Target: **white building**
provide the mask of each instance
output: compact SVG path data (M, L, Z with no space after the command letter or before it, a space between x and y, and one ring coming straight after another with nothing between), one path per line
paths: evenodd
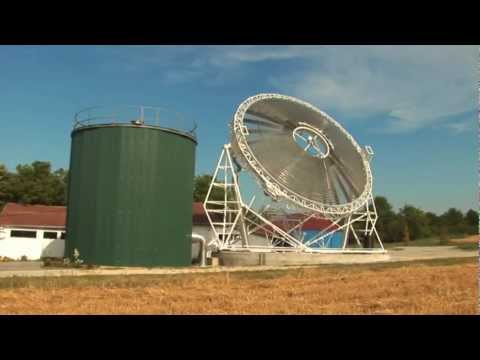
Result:
M208 244L214 235L209 222L202 203L200 202L194 202L193 205L192 228L192 233L200 235L204 237ZM200 247L198 243L192 243L192 260L199 259L200 253Z
M207 244L216 237L212 229L205 211L201 202L193 202L192 234L193 233L203 236L206 240ZM249 243L252 245L267 246L269 243L265 236L264 232L258 231L249 235ZM200 246L196 243L192 243L192 259L197 259L200 255ZM214 213L210 215L212 217L212 221L217 222L223 222L223 214Z
M24 205L12 203L7 203L0 215L0 257L7 257L16 260L26 257L29 260L36 260L46 257L64 257L65 239L66 207L62 206Z
M25 256L29 260L35 260L47 257L64 257L65 245L66 211L66 206L24 205L8 203L0 214L0 256L18 260ZM203 236L209 243L214 236L201 202L193 203L193 225L192 232ZM198 243L192 243L192 260L200 257L200 248ZM264 237L257 237L264 242ZM221 221L221 216L215 221Z

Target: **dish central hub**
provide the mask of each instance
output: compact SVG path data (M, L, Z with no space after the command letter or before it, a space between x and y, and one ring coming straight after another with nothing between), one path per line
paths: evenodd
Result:
M322 131L306 125L301 125L294 129L292 134L294 142L304 151L310 156L319 158L323 159L327 157L330 152L330 148L333 148L332 144Z

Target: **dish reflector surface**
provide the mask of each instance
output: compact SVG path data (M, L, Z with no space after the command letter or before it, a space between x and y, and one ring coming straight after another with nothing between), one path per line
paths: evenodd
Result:
M235 159L245 168L253 172L268 194L275 198L284 198L300 206L325 213L340 214L350 212L363 205L371 192L372 184L372 177L366 153L343 127L327 114L307 103L292 97L276 94L259 94L245 100L238 108L233 121L231 143Z

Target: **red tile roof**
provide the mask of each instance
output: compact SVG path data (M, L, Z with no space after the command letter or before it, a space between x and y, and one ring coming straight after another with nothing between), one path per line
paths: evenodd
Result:
M323 218L311 217L313 218L308 219L302 226L302 230L315 230L319 231L323 230L331 225L332 230L333 229L338 228L338 226L333 224L331 220ZM301 220L305 218L305 215L301 214L293 214L289 216L288 217L288 218Z
M290 215L276 217L271 220L272 223L277 226L284 231L288 231L293 228L301 222L306 216L305 214L288 214ZM338 226L333 224L331 220L323 218L312 217L305 222L300 227L301 230L304 231L310 230L321 231L325 229L330 226L331 230L338 228ZM272 227L267 225L262 229L257 230L255 233L261 235L272 231Z
M207 216L203 206L203 203L199 202L194 202L193 205L193 225L209 225L208 217ZM210 213L211 218L212 216L212 221L221 221L222 215L218 213Z
M193 216L201 216L205 215L205 212L203 207L203 203L199 202L194 202L193 205Z
M289 215L274 219L272 219L272 223L284 230L287 231L297 225L300 221L307 216L304 214L289 214ZM325 229L331 225L331 230L338 228L338 226L332 224L331 220L323 218L312 217L301 226L302 230L315 230L320 231ZM205 225L209 224L204 208L202 203L196 201L193 205L193 225ZM212 221L222 221L221 214L211 214L212 217L216 215L217 219ZM263 234L264 230L259 229L256 233L262 232ZM269 226L266 226L266 228L271 230Z
M66 206L27 205L12 203L7 203L0 214L0 226L10 226L33 227L44 227L65 228L66 220Z
M193 217L192 219L193 225L205 225L209 224L208 219L204 210L203 205L201 202L194 202L193 205Z
M66 224L66 206L26 205L12 203L7 203L0 215L0 226L13 226L36 227L58 227L65 228ZM193 225L208 225L209 222L201 202L195 202L193 205ZM211 214L213 217L212 221L221 221L221 214Z

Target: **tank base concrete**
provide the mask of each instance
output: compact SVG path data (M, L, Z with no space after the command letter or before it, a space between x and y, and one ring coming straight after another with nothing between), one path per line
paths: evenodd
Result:
M218 255L220 266L256 266L261 265L272 266L305 265L328 264L355 264L366 263L385 262L390 261L390 255L387 253L369 253L365 254L345 253L328 254L322 253L295 253L291 252L287 253L273 252L269 253L253 252L222 251Z

